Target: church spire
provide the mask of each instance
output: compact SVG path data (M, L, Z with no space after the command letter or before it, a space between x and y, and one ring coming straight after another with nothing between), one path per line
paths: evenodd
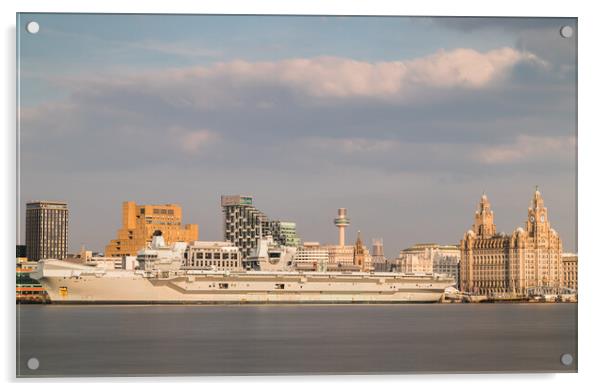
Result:
M363 243L361 239L361 232L358 230L356 242L354 248L354 264L360 267L361 272L366 270L366 260L369 255L364 247Z
M363 243L361 239L361 231L358 230L357 235L356 243L356 247L359 246L363 246Z

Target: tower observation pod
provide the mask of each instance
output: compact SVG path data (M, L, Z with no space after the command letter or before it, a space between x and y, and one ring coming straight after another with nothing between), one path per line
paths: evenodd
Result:
M334 224L338 227L339 231L339 246L344 246L345 244L345 227L346 227L350 224L350 220L347 217L346 212L346 208L339 208L338 210L338 214L337 218L334 219Z

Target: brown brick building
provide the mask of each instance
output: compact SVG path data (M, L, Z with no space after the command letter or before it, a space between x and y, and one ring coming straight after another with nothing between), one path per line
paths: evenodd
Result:
M182 211L180 206L176 204L152 205L154 204L139 205L131 201L125 201L122 206L122 227L118 230L117 239L113 239L105 248L105 256L112 257L136 255L137 252L145 247L152 239L153 233L157 230L161 231L166 244L179 241L186 242L190 242L198 240L198 226L195 224L182 225Z

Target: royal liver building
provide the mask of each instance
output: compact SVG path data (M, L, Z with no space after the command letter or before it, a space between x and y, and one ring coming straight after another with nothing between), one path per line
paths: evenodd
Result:
M460 290L481 294L498 294L502 293L525 294L529 288L545 287L558 288L563 287L562 275L562 243L558 234L550 225L547 211L540 191L536 189L529 208L525 228L519 227L510 235L496 232L493 212L485 193L481 198L472 229L466 232L460 244L461 253L460 272Z

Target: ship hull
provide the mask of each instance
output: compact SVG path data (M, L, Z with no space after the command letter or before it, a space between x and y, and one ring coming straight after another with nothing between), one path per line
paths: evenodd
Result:
M427 303L440 301L446 287L453 284L453 280L433 277L411 277L399 274L387 273L374 275L367 273L338 274L334 273L271 273L267 272L245 273L200 273L171 276L167 278L150 278L131 271L117 271L98 273L84 270L72 271L66 268L52 270L52 265L45 265L38 277L53 303L97 303L148 304L152 303L171 304L219 304L270 303L324 303Z

